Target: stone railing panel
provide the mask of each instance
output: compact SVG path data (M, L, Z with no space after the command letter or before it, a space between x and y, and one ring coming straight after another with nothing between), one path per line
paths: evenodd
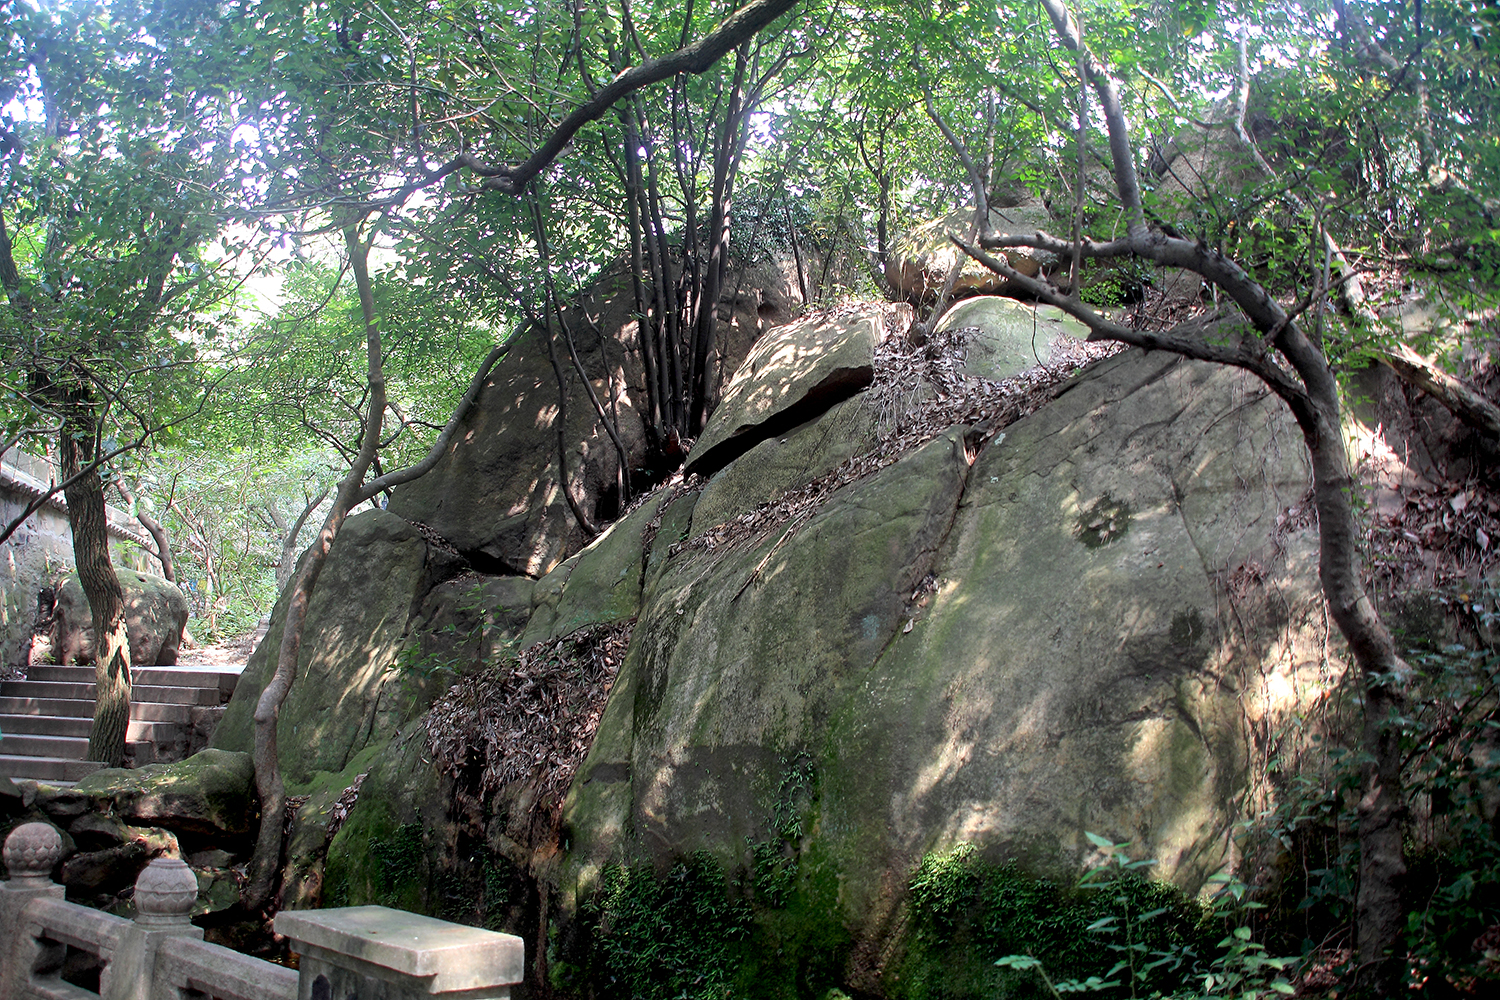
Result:
M204 995L220 1000L297 1000L299 973L293 970L190 938L178 938L161 944L156 964L156 993L152 1000L177 1000Z
M503 1000L524 977L524 947L519 938L378 906L283 912L276 917L275 929L288 937L301 959L299 972L201 941L203 933L188 917L197 897L197 880L191 869L178 858L155 858L140 875L135 884L136 919L132 921L65 901L63 888L49 877L61 856L61 837L49 823L30 823L13 830L2 850L11 879L0 884L0 1000L331 1000L350 996L365 1000L416 1000L441 996L456 1000ZM70 948L87 956L99 967L99 993L61 979Z
M284 911L276 916L275 930L289 939L293 950L300 954L303 973L325 983L330 997L358 996L363 1000L415 1000L422 997L447 996L469 1000L502 1000L510 995L509 987L524 978L524 947L520 938L380 906L361 906L322 910Z

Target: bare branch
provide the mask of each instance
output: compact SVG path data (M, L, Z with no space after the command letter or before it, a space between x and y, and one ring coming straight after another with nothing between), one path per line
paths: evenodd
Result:
M459 425L473 405L495 364L509 352L511 344L494 346L474 375L467 390L457 405L454 412L421 461L411 466L390 472L366 483L356 496L355 504L371 499L381 493L396 486L416 479L430 471L438 462L456 432Z

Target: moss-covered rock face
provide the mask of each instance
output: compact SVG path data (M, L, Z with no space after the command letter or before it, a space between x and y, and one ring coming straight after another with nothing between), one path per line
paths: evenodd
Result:
M694 508L692 534L697 535L740 516L791 489L801 487L838 467L842 462L875 445L878 414L865 393L840 403L809 422L761 441L740 458L713 475L704 488Z
M585 549L562 564L536 583L533 612L519 643L520 648L568 634L590 625L612 623L634 617L639 612L644 564L642 544L643 530L653 519L665 496L657 495L608 528Z
M1038 364L1051 364L1060 346L1069 340L1080 340L1087 337L1087 328L1055 307L1031 305L1001 296L976 296L957 302L945 312L935 328L935 333L963 329L972 331L964 346L963 370L968 374L995 380L1010 378Z
M447 827L446 809L431 801L442 782L420 787L415 782L432 774L420 759L421 741L409 739L389 748L374 763L362 786L357 806L329 845L322 903L326 906L377 904L430 913L435 911L428 893L433 869L452 859L443 857L441 838Z
M163 826L213 841L240 839L253 834L258 811L251 755L208 748L182 762L150 765L136 769L105 769L92 773L78 783L76 791L94 801L96 807L139 825Z
M322 905L381 903L526 933L536 975L579 993L625 982L641 996L720 989L763 997L824 996L835 988L881 996L985 995L997 982L982 955L963 988L934 985L958 954L913 936L928 925L912 874L962 848L984 866L977 908L1076 867L1093 831L1160 860L1156 872L1191 891L1221 865L1249 769L1247 731L1322 691L1296 671L1323 658L1311 535L1280 514L1300 501L1308 484L1301 441L1279 403L1228 370L1133 351L1094 366L1038 411L988 440L957 426L762 538L691 540L844 459L867 432L857 399L743 453L702 489L664 492L537 582L465 578L435 586L431 554L409 526L385 513L350 521L310 616L304 671L282 722L283 765L311 798L293 836L295 858L313 857L331 804L357 772L369 770L355 807L327 849ZM480 796L474 775L437 773L413 718L433 676L495 666L511 650L588 625L636 619L633 634L589 751L558 817L525 781ZM218 739L249 741L248 713L267 666L263 648ZM959 920L978 952L999 946ZM405 664L376 685L369 668Z
M1232 373L1163 356L1129 353L1098 365L1037 414L1006 429L976 456L960 428L833 497L795 533L737 547L684 548L649 575L628 657L565 809L564 899L584 900L609 885L610 863L650 859L659 869L705 851L727 870L754 871L752 844L768 840L786 760L803 753L814 775L796 851L832 874L853 985L882 992L905 925L906 877L924 855L965 843L1038 872L1077 862L1088 830L1131 842L1160 861L1158 873L1192 889L1220 865L1246 779L1247 751L1242 714L1274 709L1258 691L1296 662L1286 610L1315 603L1315 575L1290 575L1281 559L1306 557L1306 539L1275 534L1279 510L1301 498L1307 483L1300 441L1278 405ZM1267 599L1266 580L1274 580L1288 604ZM1241 635L1230 622L1268 631Z
M338 772L364 747L388 737L404 721L421 713L439 688L415 700L403 686L411 681L392 670L406 645L408 622L431 584L426 543L408 522L384 511L367 511L349 518L337 536L308 609L296 683L282 708L278 725L278 746L285 779L303 783L317 772ZM285 612L283 595L266 638L251 657L212 741L215 747L249 752L254 747L254 709L261 691L275 670Z
M336 808L346 794L357 795L362 782L388 747L387 742L367 747L352 758L340 773L316 772L307 782L288 785L287 794L304 799L294 813L285 849L286 863L283 869L282 909L316 908L322 905L326 855Z

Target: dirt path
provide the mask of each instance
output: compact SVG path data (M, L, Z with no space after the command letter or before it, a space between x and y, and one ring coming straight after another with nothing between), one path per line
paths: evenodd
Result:
M182 666L234 666L243 668L252 652L265 637L267 630L267 623L263 621L253 633L211 645L180 650L178 664Z

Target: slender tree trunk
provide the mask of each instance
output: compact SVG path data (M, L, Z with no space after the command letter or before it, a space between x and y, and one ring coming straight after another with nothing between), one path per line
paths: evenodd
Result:
M175 564L172 556L170 538L165 527L148 514L139 511L136 518L149 532L157 546L156 556L161 567L163 578L169 582L175 582Z
M291 578L295 568L298 542L302 531L308 519L327 497L332 488L325 486L316 496L305 503L304 508L290 527L284 526L284 518L277 526L283 533L281 551L275 573L278 587L284 587ZM273 521L280 516L273 503L268 502L268 512L274 512Z
M460 423L480 394L492 368L509 349L496 346L477 371L464 397L421 463L391 472L369 483L363 481L378 452L386 401L380 330L376 318L368 266L368 244L361 241L356 226L349 225L344 233L366 327L368 406L360 446L294 582L290 596L274 674L261 693L255 712L254 770L261 807L261 821L243 900L251 911L264 909L272 898L278 880L286 803L285 785L279 767L278 733L279 711L295 679L305 621L310 601L337 532L353 507L397 485L413 480L432 468L451 441ZM304 519L321 501L321 496L304 510Z
M697 311L687 391L690 395L687 432L694 436L700 434L705 421L708 391L707 368L715 340L718 302L727 270L734 181L746 135L746 108L744 104L744 83L749 53L748 41L737 52L735 69L724 119L715 143L712 197L709 225L709 258L696 290Z
M175 570L171 550L170 539L165 527L148 514L138 509L136 516L138 521L150 534L157 547L155 553L150 553L156 557L161 567L163 578L169 582L175 582ZM122 496L129 505L137 505L136 497L121 478L116 481L116 486Z
M279 711L295 679L304 625L310 600L338 530L359 497L364 478L379 446L386 400L380 332L377 324L367 264L368 245L362 242L355 226L350 225L344 233L366 326L369 399L360 451L356 455L295 582L289 599L275 673L262 691L255 712L255 740L253 758L261 815L258 837L250 865L250 881L245 892L245 905L253 911L263 909L271 900L280 867L286 796L279 764L278 733Z
M88 448L97 435L92 414L75 412L59 437L62 476L67 481L79 477L65 491L73 537L74 556L80 584L89 602L95 638L96 704L87 757L113 767L124 766L131 697L130 657L123 590L109 556L106 510L102 480L97 471L77 476L85 462L81 450Z

